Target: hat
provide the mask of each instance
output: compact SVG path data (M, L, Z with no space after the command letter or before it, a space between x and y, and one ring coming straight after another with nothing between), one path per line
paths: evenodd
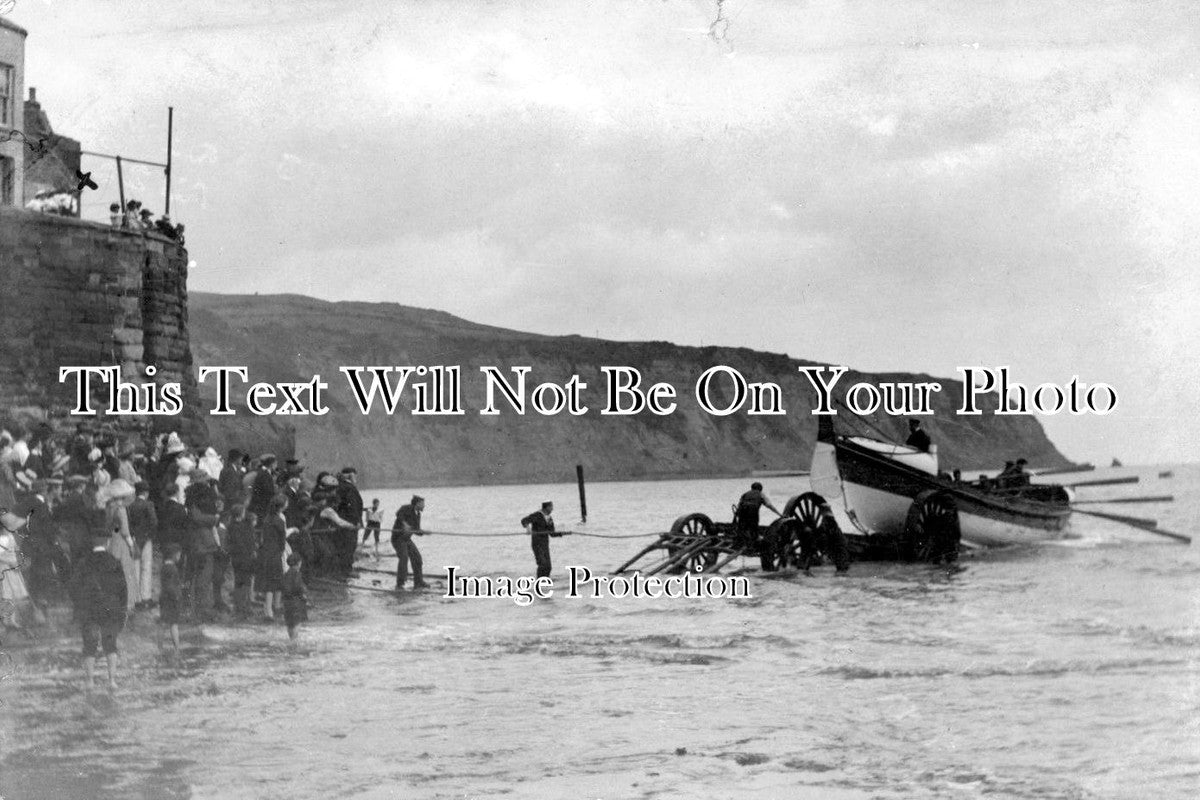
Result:
M176 432L171 432L168 437L165 447L165 454L168 455L184 452L186 448L179 436Z
M98 501L105 504L111 501L131 500L135 495L134 487L122 478L116 478L100 489L97 495Z
M181 475L187 475L193 472L196 466L196 462L188 456L180 456L176 461L177 472Z
M542 509L543 508L554 505L552 501L544 501L541 505Z
M65 479L65 485L69 488L86 485L89 482L87 476L76 474L72 474Z
M52 487L57 486L61 487L64 482L62 478L58 476L53 476L46 480L46 484Z
M921 426L921 421L918 419L911 419L907 421L910 428L915 428Z
M100 449L93 447L89 452L87 456L89 462L98 462L101 460L102 456Z
M287 560L287 565L295 565L301 563L301 556L297 553L293 552L288 555Z
M348 466L341 469L340 474L357 474L357 470L352 466Z
M413 495L410 503L414 505L419 502L424 502L424 498L417 495Z
M150 487L148 483L144 481L139 481L134 485L135 493L140 494L144 492L148 492Z
M277 457L272 453L264 453L260 455L259 460L261 464L266 465L274 464L277 460Z
M3 508L0 508L0 525L9 532L15 532L25 525L27 520Z
M337 485L337 480L335 476L327 474L320 479L319 484L321 486L332 487Z

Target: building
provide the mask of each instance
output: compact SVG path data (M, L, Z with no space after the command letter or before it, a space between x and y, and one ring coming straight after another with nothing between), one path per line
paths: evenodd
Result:
M29 98L24 102L24 131L27 139L45 145L35 153L31 151L26 153L23 179L24 183L23 199L26 206L40 194L75 194L77 181L76 174L81 168L81 146L79 141L55 133L46 114L37 100L35 88L29 87ZM73 202L74 216L79 214L78 202Z
M24 206L24 176L26 149L24 138L24 60L26 31L0 15L0 206Z

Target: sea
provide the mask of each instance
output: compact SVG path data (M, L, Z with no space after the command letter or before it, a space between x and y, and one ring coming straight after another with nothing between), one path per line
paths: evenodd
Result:
M844 578L827 568L761 578L750 560L729 565L749 576L749 598L568 598L562 591L568 565L610 572L653 538L600 538L655 533L690 511L724 521L749 480L686 480L589 484L587 523L581 523L575 484L367 490L390 515L415 492L426 497L425 527L468 535L421 537L426 572L515 577L532 574L533 562L527 538L486 534L519 532L519 518L552 499L559 527L588 534L551 539L557 594L524 607L506 598L445 598L443 585L422 593L388 594L394 562L385 539L378 562L366 553L352 587L313 585L311 617L292 646L282 625L259 622L186 628L179 658L159 649L153 619L136 619L123 635L119 690L84 693L74 631L13 645L0 659L0 798L712 798L1200 798L1200 544L1187 546L1148 532L1076 514L1066 539L1037 547L981 552L955 567L857 563ZM1200 534L1200 464L1104 470L1080 478L1139 475L1137 485L1081 488L1078 499L1173 493L1175 503L1092 507L1158 519L1164 530ZM806 477L764 479L775 504L808 489Z

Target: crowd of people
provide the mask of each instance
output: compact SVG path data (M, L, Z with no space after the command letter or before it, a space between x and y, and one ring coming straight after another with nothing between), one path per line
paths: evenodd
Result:
M176 432L144 438L96 428L85 422L69 437L57 437L45 423L28 430L17 425L0 431L0 613L5 628L30 630L46 624L53 608L70 604L83 633L85 659L89 672L99 647L113 661L117 636L131 614L155 615L177 650L180 624L231 618L275 620L282 616L293 639L307 614L306 582L351 572L361 530L375 538L377 552L382 513L377 500L365 509L354 467L317 474L310 484L296 459L281 462L272 452L253 456L232 448L223 459L213 448L189 448ZM414 567L414 588L423 588L420 557L410 538L419 532L423 499L415 498L398 513L391 542L401 556L397 583L402 585L410 559Z
M113 228L120 228L129 230L154 232L184 244L184 224L173 224L168 215L164 215L155 220L153 212L143 207L141 202L135 199L130 199L123 210L119 203L112 203L109 208L110 216L110 222Z

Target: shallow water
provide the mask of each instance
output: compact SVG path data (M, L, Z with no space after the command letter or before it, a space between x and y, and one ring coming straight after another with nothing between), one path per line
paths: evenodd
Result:
M6 798L115 797L442 797L1185 798L1200 796L1200 547L1182 547L1156 536L1076 515L1071 541L968 559L957 574L926 566L856 564L846 579L819 568L812 577L751 578L752 598L743 600L549 599L523 608L503 599L444 599L438 591L410 597L341 589L313 591L316 607L296 649L288 648L283 627L250 624L190 629L178 664L157 654L152 623L139 621L123 638L122 684L114 698L81 694L76 640L71 634L14 652L14 673L0 683L0 795ZM574 485L415 489L427 497L426 527L467 532L509 530L544 498L557 500L559 527L606 534L664 530L679 513L699 510L725 520L745 480L589 484L589 523L579 527ZM526 539L430 537L419 540L429 574L453 563L476 575L521 575L533 569ZM1200 466L1187 466L1165 481L1147 468L1141 485L1082 490L1092 496L1175 493L1172 506L1126 506L1179 532L1196 533L1200 514ZM637 551L641 541L570 537L551 540L560 588L568 563L609 571ZM800 479L766 481L776 504L806 488ZM375 492L390 515L414 490ZM364 572L356 585L389 587L389 576Z

